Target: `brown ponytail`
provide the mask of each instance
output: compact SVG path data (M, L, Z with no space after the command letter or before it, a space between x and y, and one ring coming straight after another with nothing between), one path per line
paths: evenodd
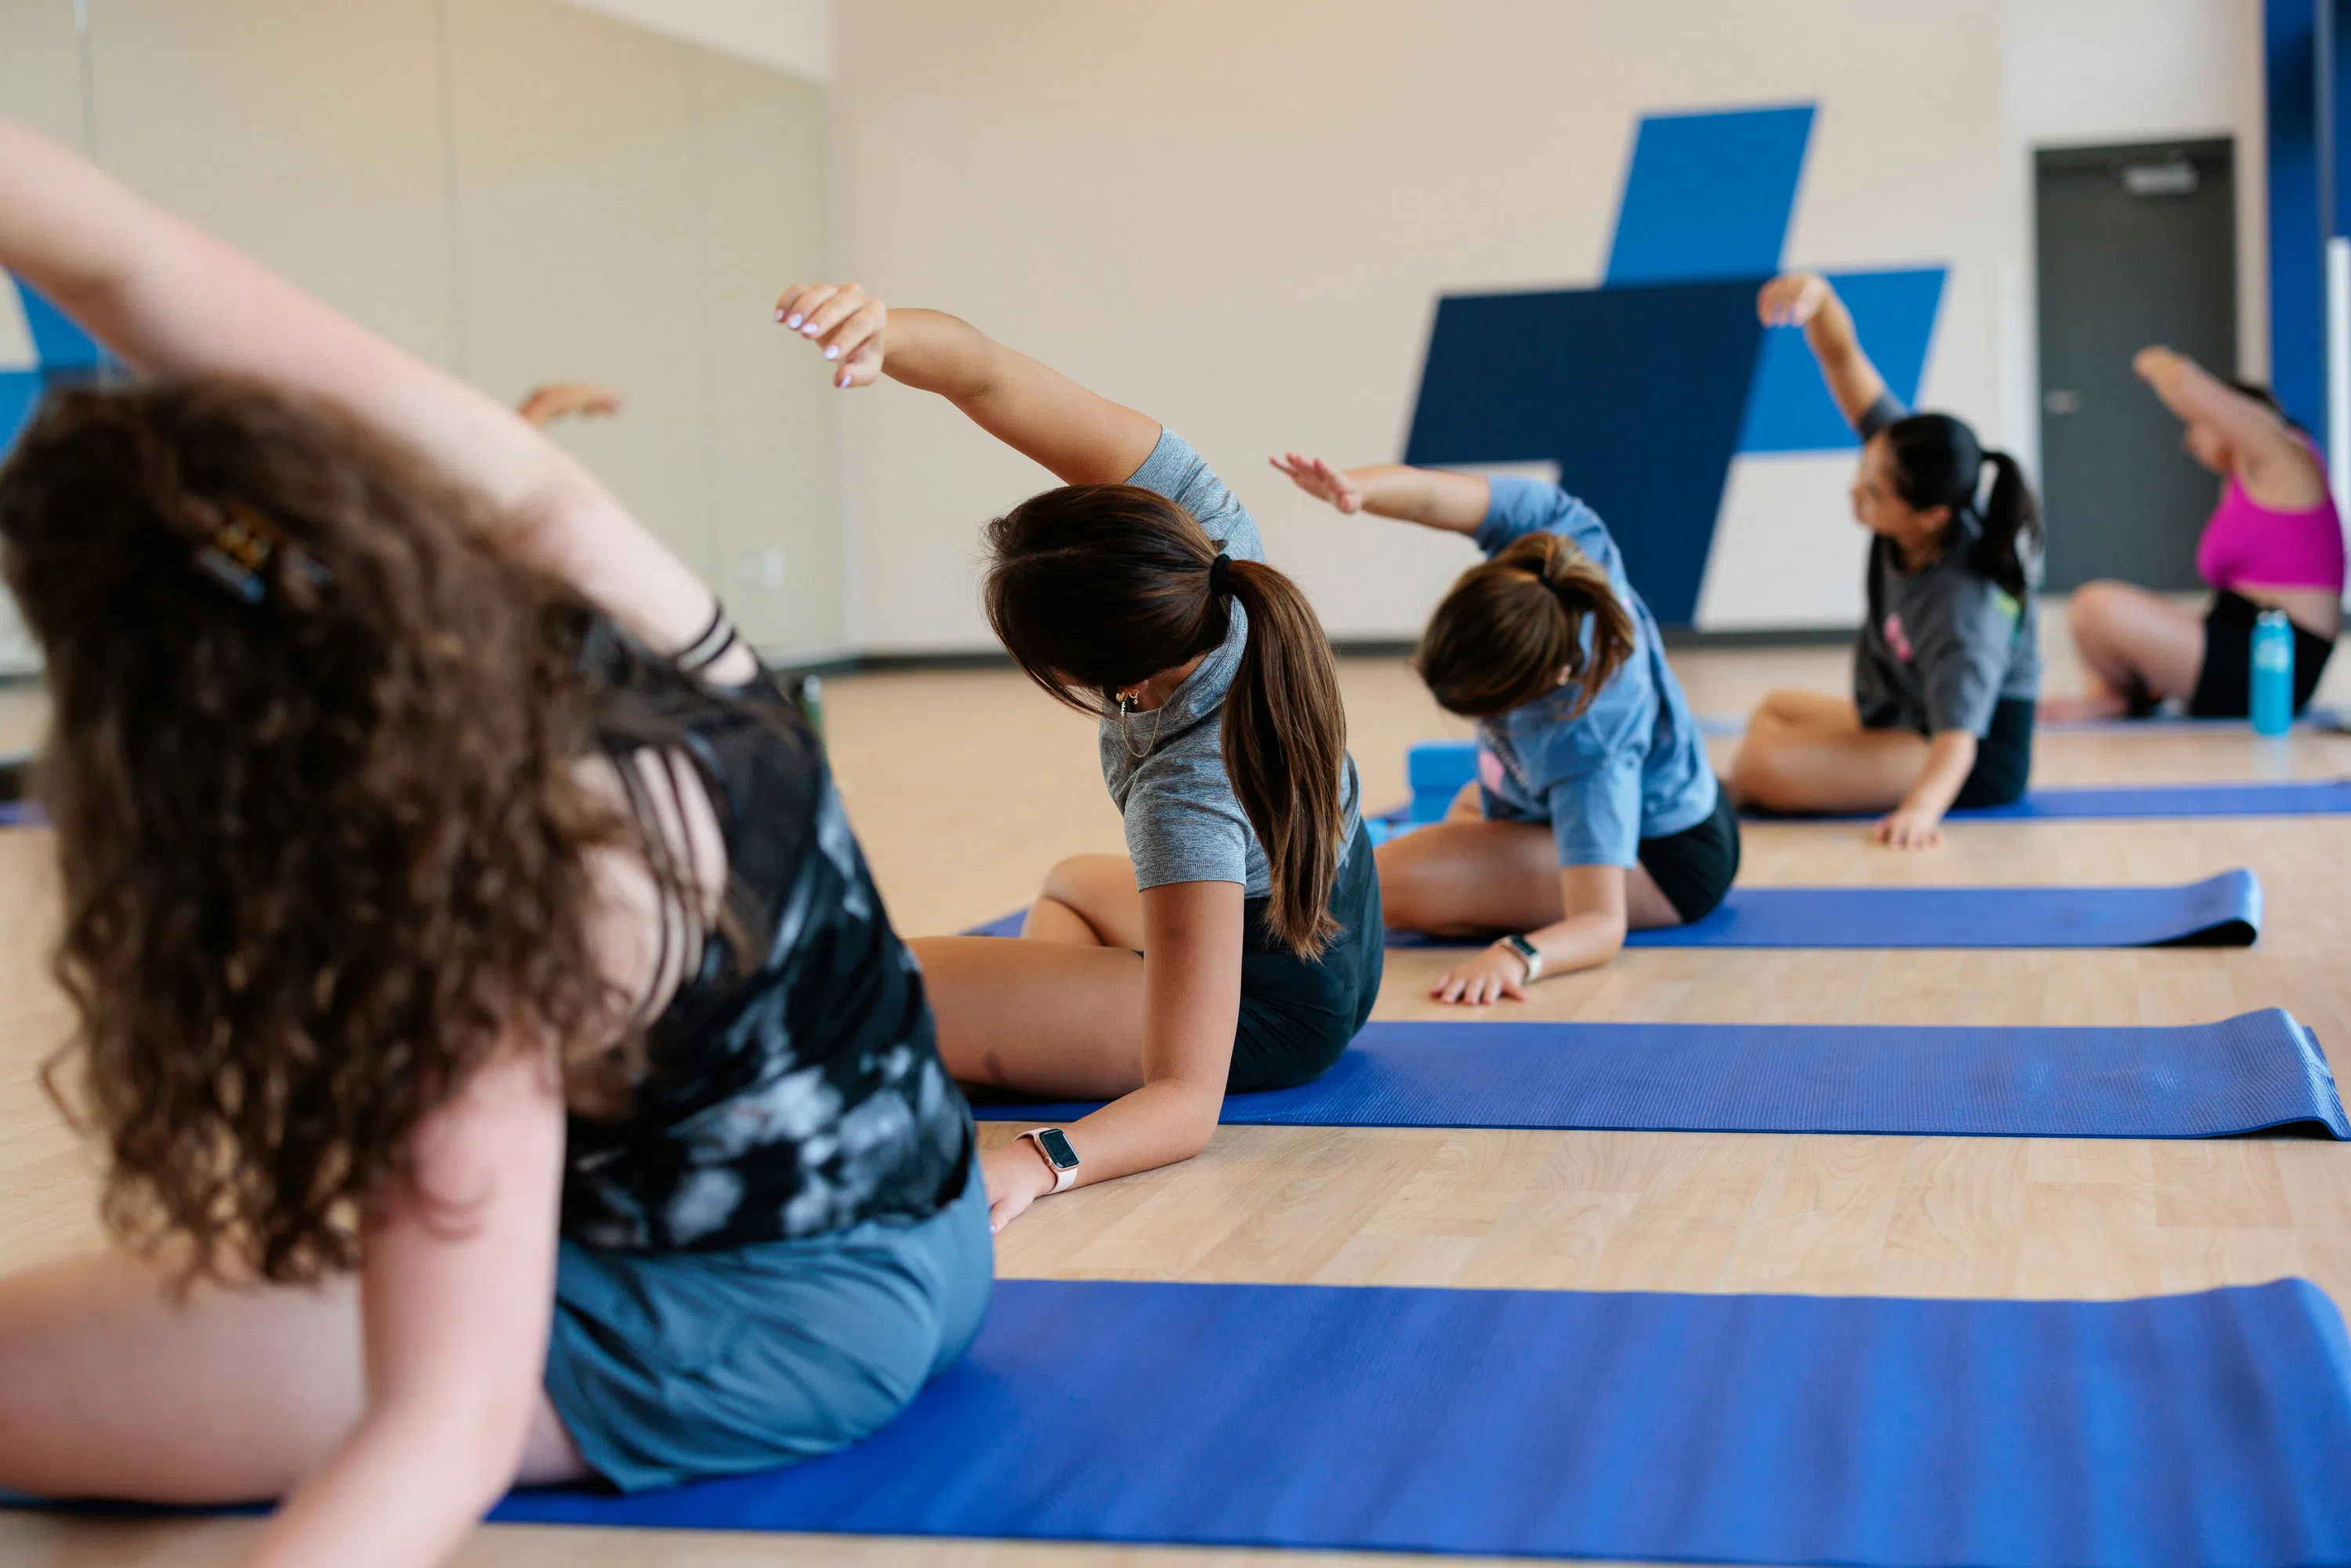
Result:
M1462 716L1489 717L1540 699L1561 686L1562 672L1581 685L1570 718L1582 713L1634 653L1635 634L1632 615L1614 593L1604 571L1570 540L1555 533L1538 531L1520 536L1490 559L1464 572L1433 613L1416 654L1415 666L1441 706ZM1585 618L1594 623L1589 658L1581 646Z
M1322 626L1303 594L1286 575L1259 561L1228 561L1188 511L1154 492L1125 485L1086 485L1047 490L990 523L984 601L991 625L1015 661L1042 689L1073 708L1098 716L1117 693L1217 648L1229 632L1232 601L1246 611L1249 631L1222 716L1221 752L1234 793L1268 854L1271 884L1266 922L1276 939L1303 958L1317 956L1339 929L1327 910L1342 846L1345 728L1335 664Z
M1266 924L1277 940L1302 957L1317 957L1340 929L1327 909L1342 849L1345 723L1335 664L1321 622L1301 591L1289 577L1261 562L1239 560L1229 563L1228 584L1248 615L1249 632L1237 674L1224 706L1221 751L1235 792L1267 852L1271 879Z

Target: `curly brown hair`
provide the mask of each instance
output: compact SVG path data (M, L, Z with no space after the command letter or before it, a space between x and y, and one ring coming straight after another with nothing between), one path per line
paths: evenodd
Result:
M172 1236L192 1244L189 1277L249 1270L272 1281L307 1281L355 1266L369 1205L410 1175L410 1134L504 1040L583 1040L613 1009L585 926L593 898L583 852L622 831L571 768L591 739L593 691L577 658L588 611L574 593L502 554L500 523L485 500L444 481L423 458L321 402L254 383L195 380L127 390L75 389L51 397L0 473L0 541L7 580L45 653L54 712L38 781L57 829L65 915L56 972L78 1011L78 1035L47 1065L52 1096L111 1149L102 1213L116 1236L147 1251ZM201 570L228 525L276 546L246 580Z

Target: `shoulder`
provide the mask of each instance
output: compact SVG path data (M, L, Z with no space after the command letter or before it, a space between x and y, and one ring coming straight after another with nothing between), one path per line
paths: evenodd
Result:
M1126 483L1154 492L1183 507L1228 553L1244 559L1263 559L1263 549L1259 531L1249 513L1195 449L1178 434L1163 427L1158 443Z
M1488 511L1476 534L1477 543L1490 555L1519 538L1532 532L1552 532L1570 538L1589 554L1598 555L1604 549L1613 552L1613 542L1602 519L1589 506L1557 485L1518 476L1497 476L1490 480Z
M1855 429L1865 442L1908 415L1909 409L1888 391L1882 393L1855 422Z

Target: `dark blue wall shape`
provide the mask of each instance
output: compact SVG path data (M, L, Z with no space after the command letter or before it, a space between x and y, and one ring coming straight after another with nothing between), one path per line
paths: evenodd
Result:
M2289 413L2314 430L2325 429L2322 246L2319 229L2315 31L2315 0L2266 0L2265 35L2272 383Z
M1755 110L1644 116L1639 124L1604 280L1610 286L1771 275L1778 271L1786 230L1791 220L1813 113L1806 104Z
M1620 544L1628 574L1661 622L1686 625L1694 616L1719 503L1746 410L1761 335L1754 299L1766 274L1711 282L1443 298L1439 305L1405 461L1420 465L1555 460L1564 483L1600 513Z

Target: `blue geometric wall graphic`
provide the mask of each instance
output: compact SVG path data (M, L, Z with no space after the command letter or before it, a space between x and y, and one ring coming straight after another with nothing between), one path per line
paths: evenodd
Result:
M1777 271L1800 178L1814 108L1804 105L1735 111L1646 116L1639 123L1604 279L1607 286L1773 275Z
M26 322L37 359L34 364L0 368L0 456L5 455L50 386L87 381L103 372L110 361L103 348L30 286L0 271L0 290L13 289ZM8 303L0 299L0 310Z
M1636 132L1603 287L1440 298L1404 460L1428 465L1550 461L1558 465L1562 484L1594 506L1618 540L1630 575L1661 622L1686 625L1693 620L1731 462L1736 454L1832 451L1855 445L1798 331L1760 328L1754 294L1777 271L1802 173L1814 109L1802 106L1643 117ZM1893 392L1913 402L1928 350L1947 270L1933 268L1831 275Z
M1611 524L1629 575L1660 618L1687 622L1694 607L1762 334L1753 302L1763 276L1718 281L1506 295L1451 296L1441 301L1405 460L1416 465L1549 459L1558 464L1562 481Z
M1742 453L1793 453L1858 448L1858 440L1837 409L1801 330L1773 330L1766 332L1738 449ZM1907 405L1915 402L1946 277L1945 268L1825 274L1852 315L1859 336L1894 395Z

